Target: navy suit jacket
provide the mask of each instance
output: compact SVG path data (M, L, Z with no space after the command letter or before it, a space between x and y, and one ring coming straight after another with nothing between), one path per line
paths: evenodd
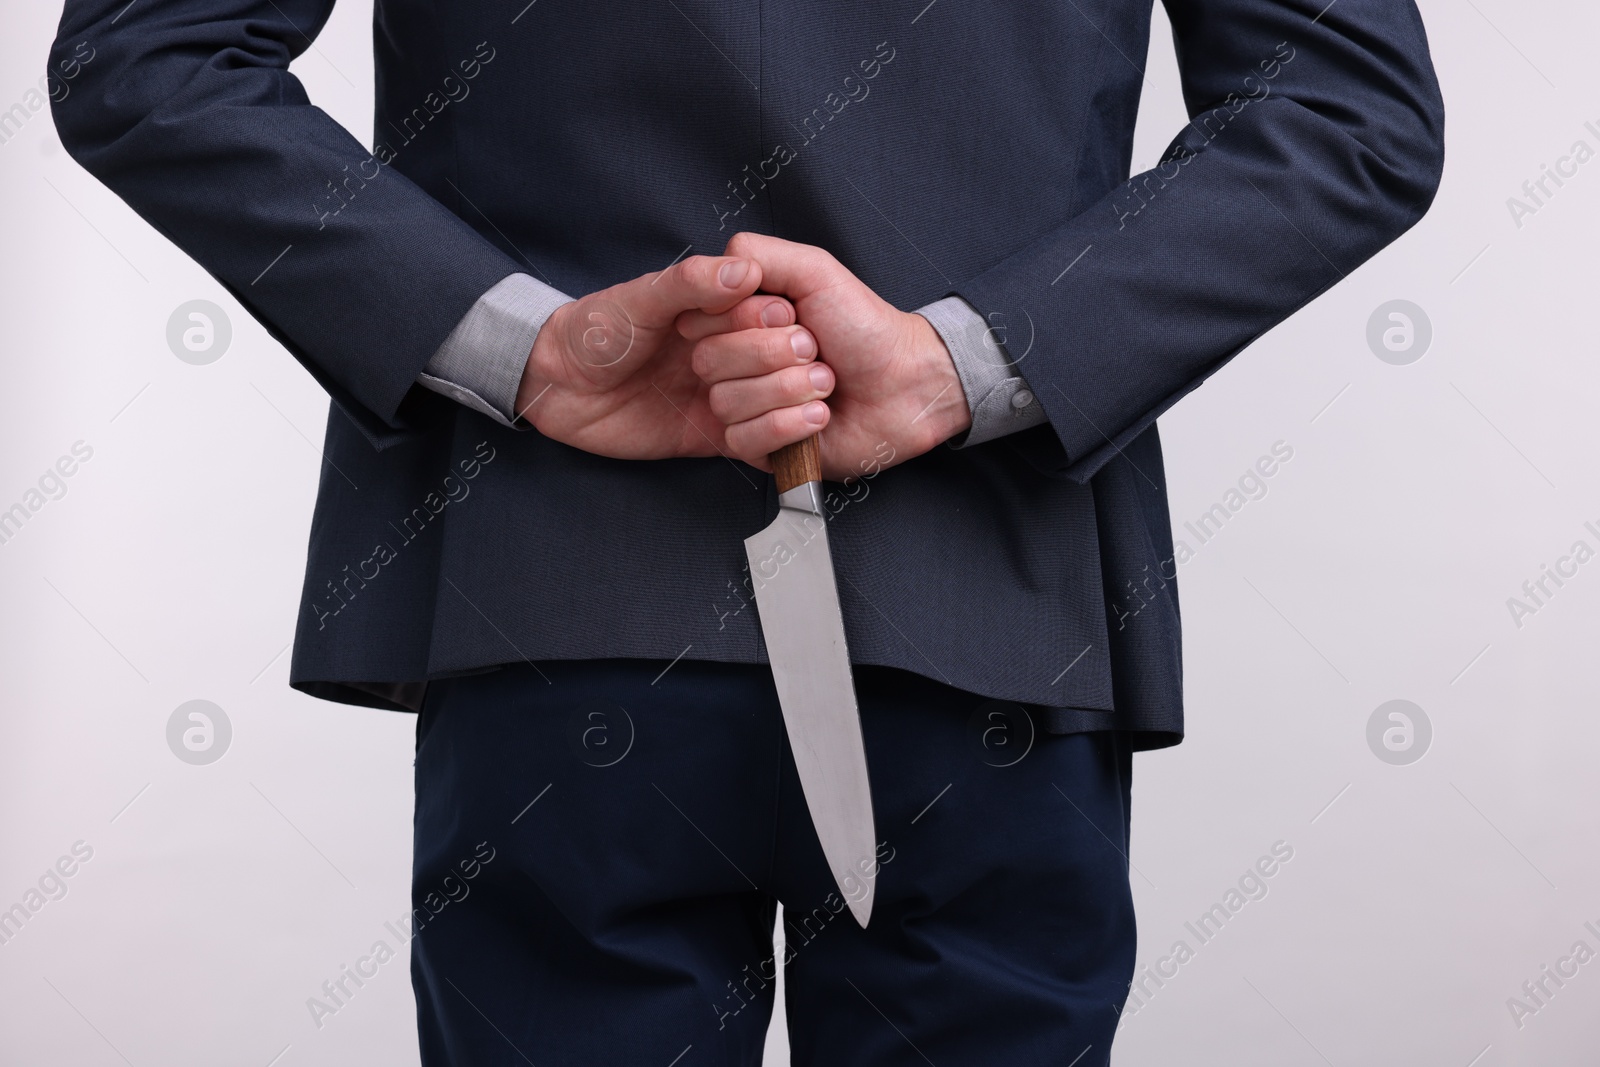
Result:
M727 459L617 462L508 428L414 385L429 357L483 292L518 270L579 295L664 267L686 252L715 254L741 228L824 246L891 303L907 310L956 293L984 314L1047 410L1050 424L964 450L941 448L830 494L832 537L852 658L921 673L977 693L1039 706L1054 731L1123 727L1158 745L1182 736L1179 618L1157 416L1245 346L1401 234L1428 208L1442 171L1442 106L1418 12L1409 0L1167 0L1190 116L1157 169L1128 177L1151 1L673 0L663 3L377 0L377 112L371 149L313 105L288 67L325 23L332 0L68 0L51 67L85 41L95 52L54 114L70 153L201 264L279 339L333 397L291 681L315 694L387 707L409 702L373 683L416 682L521 659L645 657L761 662L765 656L741 541L773 517L772 480Z

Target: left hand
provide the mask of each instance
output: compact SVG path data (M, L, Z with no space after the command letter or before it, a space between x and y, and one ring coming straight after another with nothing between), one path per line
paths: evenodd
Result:
M737 458L770 472L769 454L822 430L823 477L835 482L921 455L971 426L968 404L951 356L936 331L922 316L893 308L823 249L754 233L740 233L731 238L724 254L754 260L762 270L762 291L787 297L795 309L797 325L740 330L730 317L691 309L677 318L678 332L696 343L692 355L693 370L710 385L711 412L726 425L725 446Z
M722 424L709 409L709 387L691 368L692 344L674 329L679 314L691 309L715 314L733 331L793 323L793 311L780 296L754 295L762 280L759 266L749 259L691 256L657 273L644 275L559 306L540 329L523 370L516 399L516 411L546 437L600 456L633 460L715 455L723 451Z

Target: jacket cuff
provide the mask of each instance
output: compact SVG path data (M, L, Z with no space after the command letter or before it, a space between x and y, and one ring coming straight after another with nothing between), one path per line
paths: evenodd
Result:
M961 448L989 441L1048 421L1046 413L1002 344L994 338L981 314L961 296L949 296L917 310L934 327L949 351L966 396L972 420L969 430L947 442L951 448Z
M485 415L504 426L527 429L515 410L516 396L532 347L543 324L557 308L573 299L526 274L516 273L503 279L480 297L433 355L417 380L418 384Z

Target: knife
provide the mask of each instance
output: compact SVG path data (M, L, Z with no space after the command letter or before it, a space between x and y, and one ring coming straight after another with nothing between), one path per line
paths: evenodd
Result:
M820 439L815 435L769 455L776 477L780 508L774 523L745 541L759 618L797 772L817 836L830 869L858 924L865 929L871 914L877 869L875 826L864 745L822 503Z

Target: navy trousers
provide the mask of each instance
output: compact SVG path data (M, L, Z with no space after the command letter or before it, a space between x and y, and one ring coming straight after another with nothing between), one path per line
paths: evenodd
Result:
M1114 731L1054 736L1035 730L1028 711L889 668L858 668L856 677L880 840L873 921L859 929L830 875L806 811L768 669L741 664L618 660L527 664L434 684L418 723L412 969L425 1067L652 1065L659 1067L759 1066L779 966L784 970L792 1062L798 1067L1103 1066L1132 974L1136 938L1128 872L1130 750ZM776 903L783 903L786 947L773 958Z

